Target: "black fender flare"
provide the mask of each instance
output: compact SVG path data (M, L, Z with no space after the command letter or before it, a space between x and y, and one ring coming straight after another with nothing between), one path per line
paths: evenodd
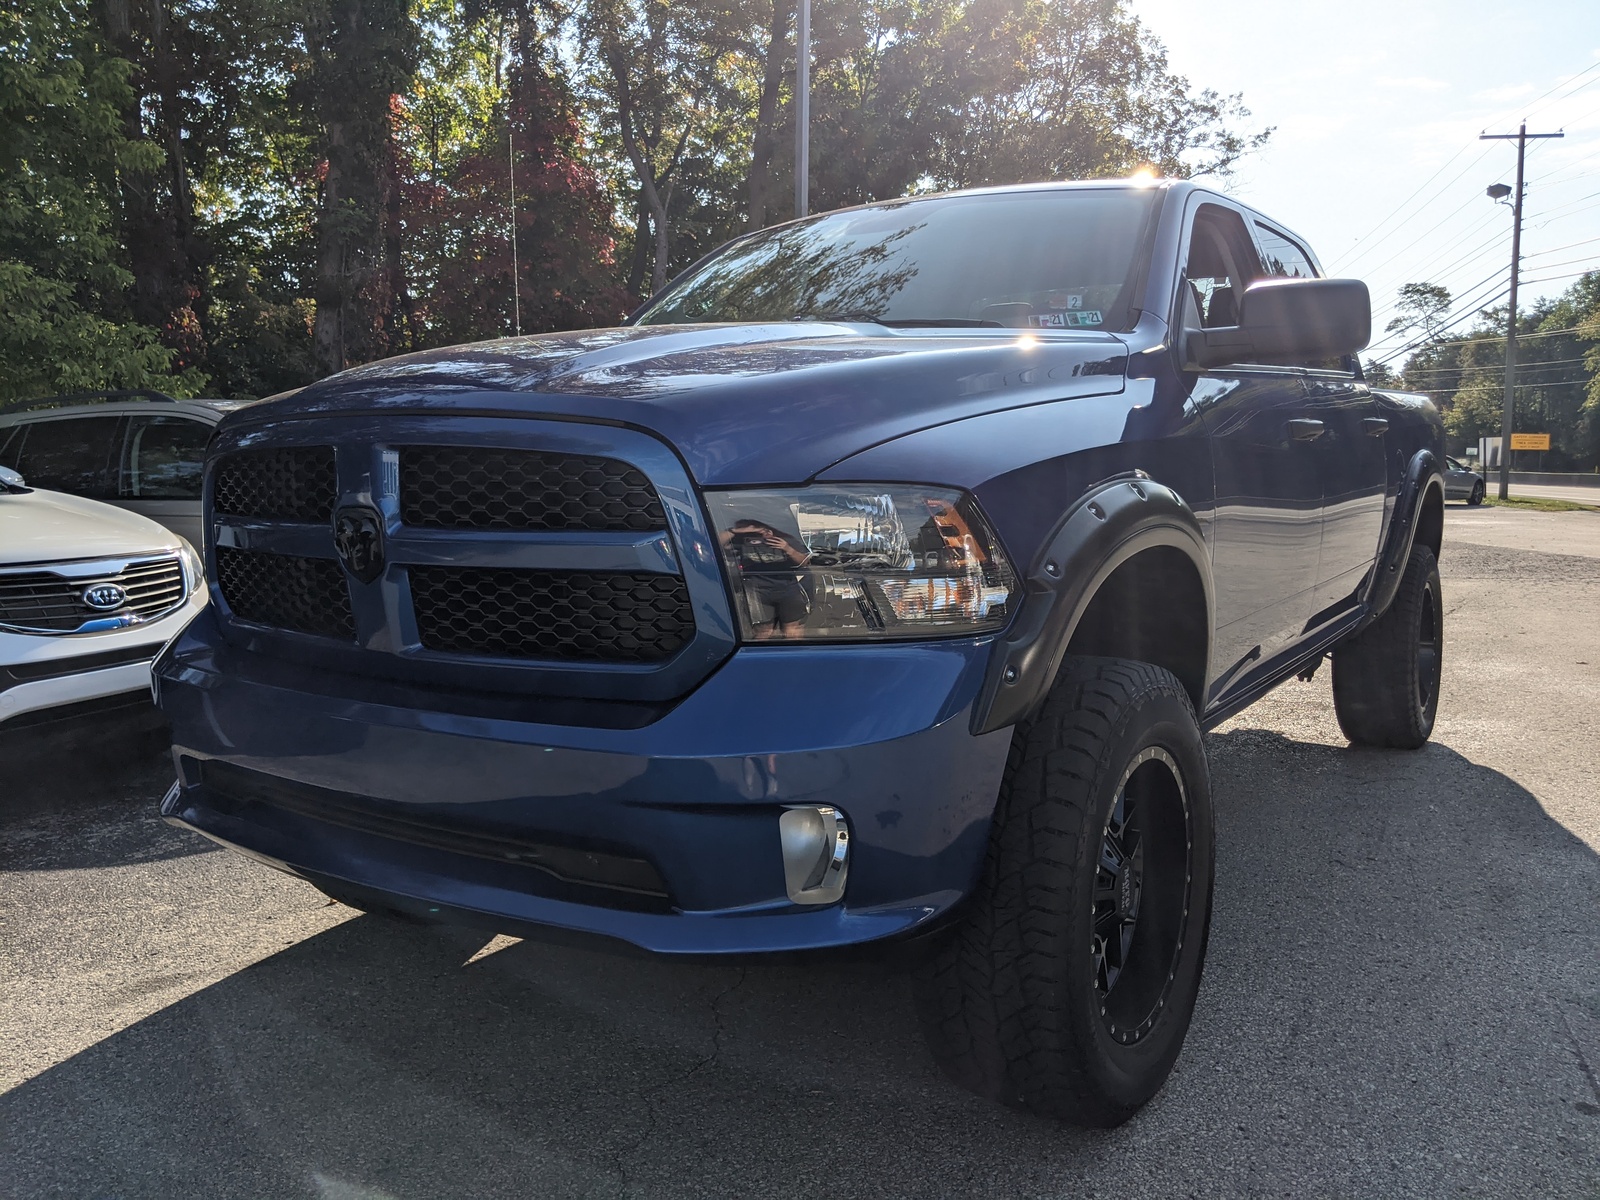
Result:
M1142 551L1161 546L1177 548L1189 558L1202 580L1206 609L1206 658L1208 665L1214 631L1213 585L1209 550L1194 512L1176 491L1138 472L1102 481L1085 492L1059 522L1035 558L1024 581L1024 595L1017 618L996 643L971 722L975 734L1004 728L1028 717L1044 700L1054 683L1071 637L1100 587L1116 569Z
M1414 542L1423 506L1430 488L1437 485L1442 502L1444 494L1444 476L1437 457L1430 448L1416 451L1407 464L1391 520L1375 563L1368 590L1369 615L1362 624L1367 624L1383 614L1394 599Z

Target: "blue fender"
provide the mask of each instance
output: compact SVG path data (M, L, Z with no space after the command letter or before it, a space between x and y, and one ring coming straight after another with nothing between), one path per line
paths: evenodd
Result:
M1186 555L1197 571L1205 593L1207 660L1212 642L1214 610L1210 554L1194 512L1178 492L1137 472L1101 482L1088 490L1061 519L1030 567L1019 616L996 646L973 716L973 732L984 733L1015 724L1035 711L1051 690L1075 630L1098 591L1115 570L1141 552L1156 547L1173 547Z

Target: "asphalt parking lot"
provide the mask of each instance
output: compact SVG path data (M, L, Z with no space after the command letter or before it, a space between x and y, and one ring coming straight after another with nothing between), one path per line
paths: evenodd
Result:
M77 1197L816 1196L1600 1195L1600 579L1600 515L1452 506L1445 527L1446 672L1436 742L1417 754L1350 751L1337 733L1326 670L1309 684L1291 683L1209 737L1219 821L1217 903L1206 979L1187 1048L1164 1093L1131 1124L1110 1133L1080 1133L987 1105L946 1085L923 1054L903 966L878 962L706 966L626 958L358 916L305 886L165 826L154 815L169 767L152 749L97 736L0 756L0 1195Z

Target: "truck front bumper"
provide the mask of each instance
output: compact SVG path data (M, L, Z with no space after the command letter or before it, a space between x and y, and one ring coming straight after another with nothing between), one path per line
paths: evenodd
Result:
M429 704L417 689L385 688L260 658L224 643L211 620L202 617L154 665L159 704L172 723L179 780L162 807L167 819L345 896L513 933L551 928L616 938L656 953L761 953L838 946L910 933L928 925L961 899L977 880L1010 741L1009 729L974 737L970 714L991 646L989 638L908 645L742 648L672 710L635 729L504 720L476 701ZM844 813L850 829L848 880L842 901L824 907L795 904L786 891L778 818L791 805L830 805Z

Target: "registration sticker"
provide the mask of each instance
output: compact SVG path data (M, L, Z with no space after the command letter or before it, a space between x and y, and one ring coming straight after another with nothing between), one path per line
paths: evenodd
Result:
M1054 312L1040 313L1031 315L1030 320L1035 327L1044 328L1065 328L1068 324L1068 317L1077 315L1064 312L1056 311Z
M1103 315L1101 310L1082 309L1061 314L1066 318L1066 324L1073 327L1098 326L1103 322Z

